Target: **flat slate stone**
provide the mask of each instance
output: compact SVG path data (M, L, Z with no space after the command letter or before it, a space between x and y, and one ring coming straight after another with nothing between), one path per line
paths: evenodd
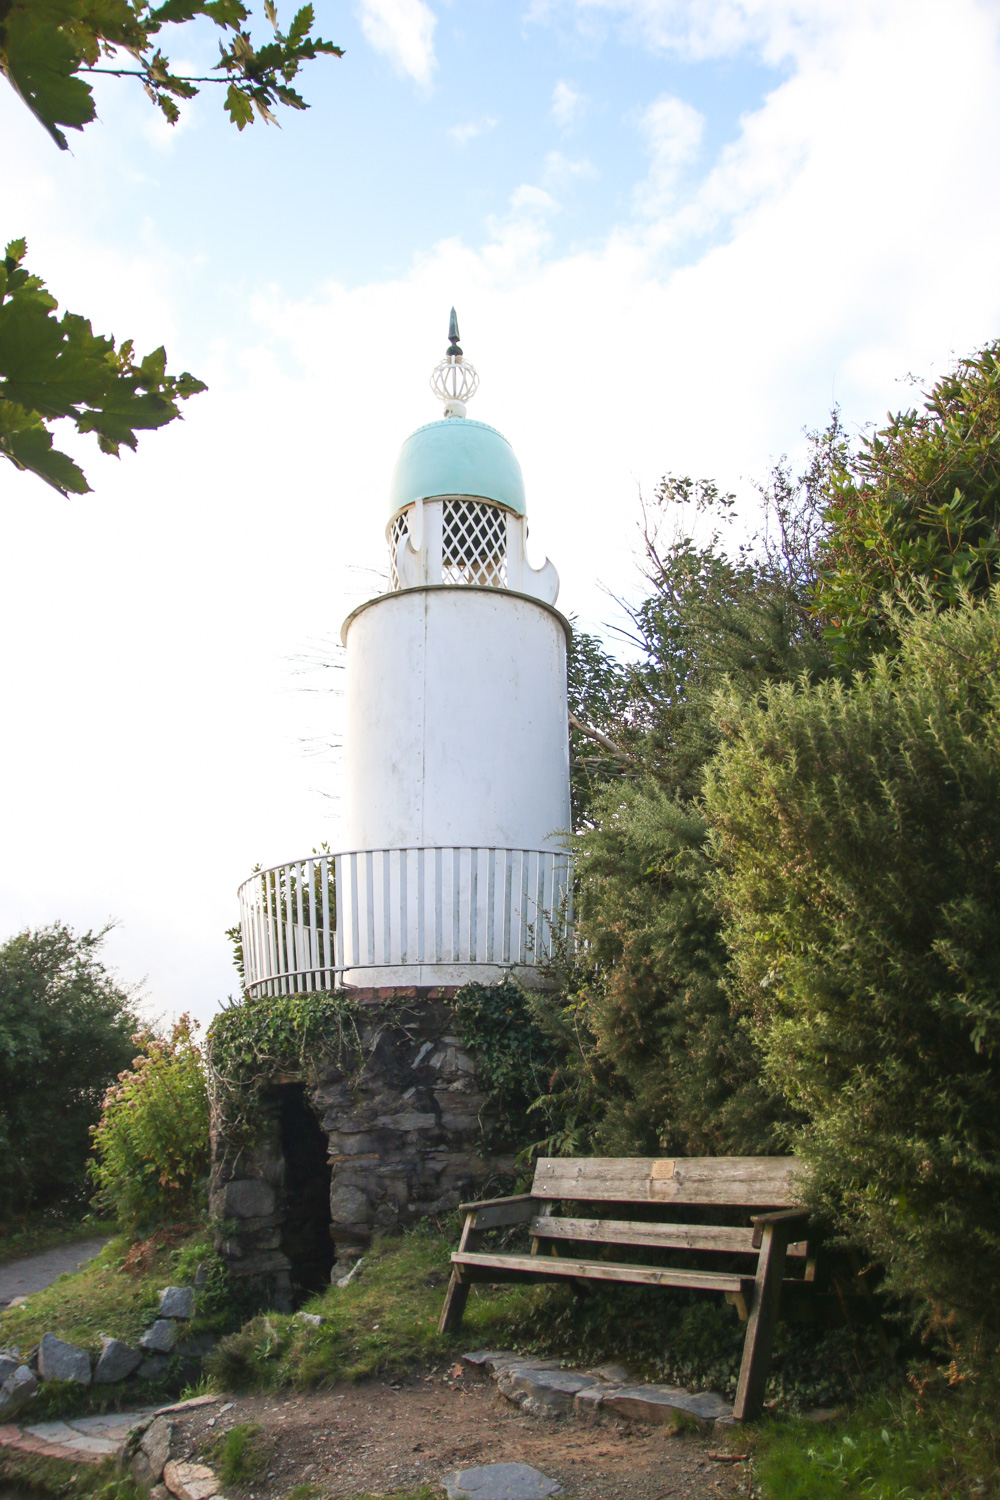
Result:
M572 1412L577 1394L598 1384L593 1377L561 1370L548 1370L535 1367L514 1367L498 1375L498 1390L509 1399L516 1402L535 1415L558 1415Z
M62 1380L89 1386L92 1379L90 1357L86 1350L58 1338L49 1332L42 1336L37 1359L39 1374L43 1381Z
M677 1413L684 1413L705 1426L726 1415L731 1415L732 1406L716 1392L706 1392L693 1395L681 1389L662 1386L650 1386L616 1388L606 1393L601 1404L603 1409L624 1417L654 1425L672 1423Z
M195 1293L193 1287L168 1287L161 1290L160 1294L159 1315L161 1319L178 1319L189 1320L194 1316L195 1306Z
M0 1350L0 1384L14 1373L21 1363L19 1359Z
M450 1500L544 1500L562 1492L562 1485L524 1463L497 1463L469 1469L444 1476L442 1483Z
M558 1358L545 1359L529 1356L504 1355L496 1357L492 1364L492 1375L497 1379L506 1374L525 1370L544 1371L561 1369L561 1362Z
M515 1357L508 1351L486 1350L477 1350L463 1354L462 1361L470 1371L482 1377L488 1375L492 1370L496 1361L508 1361Z

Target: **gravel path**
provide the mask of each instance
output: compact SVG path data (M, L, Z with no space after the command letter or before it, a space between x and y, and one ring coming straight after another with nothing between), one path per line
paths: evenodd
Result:
M284 1500L294 1484L312 1484L318 1500L356 1500L360 1496L386 1496L427 1482L437 1495L443 1475L491 1463L526 1463L563 1485L563 1500L713 1500L747 1494L747 1464L726 1462L717 1438L619 1420L589 1424L571 1415L552 1420L530 1416L504 1399L491 1382L437 1374L390 1385L376 1381L297 1395L286 1390L271 1396L225 1396L187 1409L175 1408L175 1453L181 1460L212 1463L213 1444L235 1425L254 1425L261 1467L247 1485L226 1485L231 1500Z
M97 1255L109 1241L108 1235L103 1237L77 1241L69 1245L52 1249L21 1259L0 1264L0 1308L9 1304L13 1299L30 1295L46 1288L64 1273L74 1272Z

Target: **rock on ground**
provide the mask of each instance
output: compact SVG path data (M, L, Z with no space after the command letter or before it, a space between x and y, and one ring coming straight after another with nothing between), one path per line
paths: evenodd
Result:
M95 1383L117 1383L127 1378L137 1370L143 1359L142 1352L115 1338L102 1336L102 1353L98 1361L93 1378Z
M43 1381L59 1380L88 1385L92 1379L90 1357L86 1350L58 1338L50 1333L45 1333L40 1343L38 1355L38 1372Z
M168 1461L164 1466L163 1481L167 1489L176 1500L210 1500L217 1495L221 1486L219 1481L212 1469L205 1465L196 1463Z
M527 1464L516 1462L491 1464L457 1472L443 1477L442 1483L450 1500L545 1500L562 1492L561 1485Z
M165 1467L170 1458L174 1426L165 1416L155 1418L141 1435L129 1465L133 1479L144 1489L149 1490L162 1480Z
M168 1353L173 1349L177 1334L175 1322L169 1318L158 1318L149 1329L144 1332L139 1341L140 1348L149 1353Z
M188 1320L193 1317L195 1308L195 1295L193 1287L167 1287L160 1292L159 1315L161 1319L177 1319Z
M26 1365L16 1366L12 1373L0 1383L0 1417L5 1418L13 1415L37 1391L38 1383L34 1374Z

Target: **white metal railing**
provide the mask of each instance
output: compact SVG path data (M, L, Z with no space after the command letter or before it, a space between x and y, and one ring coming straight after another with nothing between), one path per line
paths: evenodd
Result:
M441 846L322 854L256 872L239 889L245 986L253 996L333 989L341 984L344 971L405 969L415 966L487 965L502 968L539 968L552 960L570 935L571 914L570 856L557 851Z

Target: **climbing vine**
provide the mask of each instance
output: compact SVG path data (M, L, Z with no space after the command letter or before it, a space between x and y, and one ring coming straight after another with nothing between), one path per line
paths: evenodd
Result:
M297 1071L307 1083L314 1082L319 1069L332 1063L360 1074L388 1025L398 1024L406 1007L405 1001L387 1000L376 1005L362 1002L342 990L255 998L247 997L224 1008L211 1025L207 1036L210 1086L217 1119L223 1124L228 1141L237 1146L251 1136L257 1123L263 1091L280 1072Z
M498 1120L490 1144L527 1145L532 1134L538 1133L535 1115L548 1099L559 1064L556 1049L534 1017L524 992L514 981L507 980L491 987L472 982L460 989L452 1001L463 1039L475 1061L478 1079L488 1096L489 1111Z

